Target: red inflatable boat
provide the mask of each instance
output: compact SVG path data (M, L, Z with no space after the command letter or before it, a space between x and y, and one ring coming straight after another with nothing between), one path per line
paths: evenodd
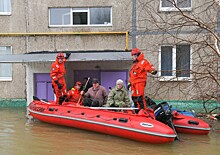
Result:
M196 134L205 135L209 133L210 129L210 128L209 124L202 120L198 118L193 117L185 115L179 113L174 111L173 114L173 123L175 128L177 132L181 133Z
M195 117L182 114L174 110L171 110L168 103L166 102L162 102L155 107L155 110L148 109L148 113L157 120L166 124L174 126L174 127L176 131L177 132L181 133L196 134L204 135L209 133L210 129L210 128L209 124L204 121L200 119ZM168 120L172 120L171 123L173 124L168 124L171 122Z
M132 108L124 109L124 112L118 112L107 110L101 110L97 108L83 107L79 106L63 105L55 105L54 102L50 102L37 99L35 99L28 107L29 114L35 118L41 121L53 124L68 126L81 129L89 130L106 134L117 136L134 140L142 142L153 143L169 143L175 141L176 135L172 128L156 120L149 115L142 115L134 114L128 110Z

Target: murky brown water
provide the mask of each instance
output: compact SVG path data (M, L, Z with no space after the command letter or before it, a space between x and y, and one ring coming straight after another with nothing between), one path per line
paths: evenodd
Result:
M0 108L0 155L98 155L108 155L112 154L123 155L187 155L191 154L206 155L220 155L220 133L212 131L207 135L196 135L178 134L182 142L176 141L170 144L149 144L137 142L130 140L112 136L66 127L53 125L37 121L31 121L26 118L26 108Z

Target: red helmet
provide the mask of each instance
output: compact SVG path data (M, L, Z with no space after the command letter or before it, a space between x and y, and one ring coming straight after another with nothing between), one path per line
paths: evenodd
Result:
M81 86L83 84L79 81L77 81L75 85L77 86Z
M132 56L140 53L140 50L138 48L134 48L131 53Z
M57 58L64 58L64 53L61 52L57 54Z

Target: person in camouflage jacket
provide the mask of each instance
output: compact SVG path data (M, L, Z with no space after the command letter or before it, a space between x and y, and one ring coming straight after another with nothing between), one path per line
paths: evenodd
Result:
M112 89L111 90L108 96L107 103L110 107L131 107L130 101L127 90L125 88L123 85L123 80L119 79L116 82L116 86Z

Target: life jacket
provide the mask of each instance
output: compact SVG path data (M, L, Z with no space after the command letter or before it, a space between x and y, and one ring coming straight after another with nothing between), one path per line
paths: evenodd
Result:
M138 83L141 82L146 82L147 78L147 72L151 72L156 69L144 58L144 54L142 53L138 56L137 61L138 62L133 63L133 64L130 70L129 74L130 78L129 82L132 84Z
M63 59L63 62L61 63L58 62L58 59L56 59L56 60L51 66L51 71L50 75L51 79L55 81L61 78L64 78L64 76L66 73L65 65L66 59Z
M78 100L81 98L80 95L81 97L80 92L79 90L75 88L75 85L73 89L72 87L71 91L70 89L67 94L68 102L76 102L74 103L82 102Z

